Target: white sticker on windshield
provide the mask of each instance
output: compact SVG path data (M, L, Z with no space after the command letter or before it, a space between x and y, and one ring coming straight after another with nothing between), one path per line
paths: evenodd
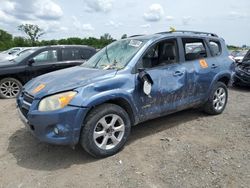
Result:
M130 40L130 41L129 45L135 47L139 48L138 47L142 44L142 41L136 40Z

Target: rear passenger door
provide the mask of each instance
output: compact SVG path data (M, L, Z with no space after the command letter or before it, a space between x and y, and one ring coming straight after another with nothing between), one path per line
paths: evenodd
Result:
M218 62L211 55L211 53L206 40L202 38L195 38L191 37L193 38L182 38L182 42L184 51L184 57L187 65L188 64L193 64L194 71L193 80L193 89L189 91L190 99L190 101L194 102L198 102L204 99L208 93L209 91L210 86L213 80L213 79L217 72L219 67Z
M145 53L141 58L136 68L140 70L144 70L149 76L153 82L152 87L150 94L145 93L144 88L143 90L144 85L139 73L137 73L137 76L135 92L135 97L141 121L146 121L144 120L155 118L174 111L186 105L187 103L186 99L187 95L186 84L186 70L184 66L179 62L179 53L176 39L169 39L158 42L147 49Z

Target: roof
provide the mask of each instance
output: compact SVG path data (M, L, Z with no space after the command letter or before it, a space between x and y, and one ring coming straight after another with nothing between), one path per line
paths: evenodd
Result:
M59 48L72 47L78 47L82 48L95 49L95 48L90 46L84 45L50 45L48 46L40 46L37 48L54 48L61 47Z

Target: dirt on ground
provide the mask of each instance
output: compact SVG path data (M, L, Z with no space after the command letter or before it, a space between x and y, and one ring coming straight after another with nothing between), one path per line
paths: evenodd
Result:
M114 156L103 159L95 159L90 156L78 146L74 150L66 146L55 146L42 143L32 136L19 119L16 109L15 100L0 100L0 187L4 188L21 187L110 187L126 187L130 188L141 187L145 188L178 187L182 188L207 187L221 187L225 188L244 187L250 187L250 89L245 88L229 89L229 97L228 104L223 114L216 116L209 116L196 109L187 110L164 117L143 123L133 128L128 142L123 150Z

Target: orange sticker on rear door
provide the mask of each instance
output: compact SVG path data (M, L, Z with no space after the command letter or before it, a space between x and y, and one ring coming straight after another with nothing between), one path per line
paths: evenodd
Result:
M207 61L206 63L205 59L201 59L199 62L199 63L202 69L203 68L207 68L208 66Z

